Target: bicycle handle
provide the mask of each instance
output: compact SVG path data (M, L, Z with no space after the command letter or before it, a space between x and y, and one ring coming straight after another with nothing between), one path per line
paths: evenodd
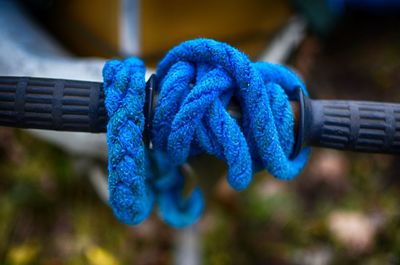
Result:
M103 83L71 80L24 77L0 77L0 126L54 130L100 133L105 132L108 119L104 104ZM298 100L291 103L296 123L296 142L293 153L293 157L305 146L313 146L361 152L399 154L400 150L400 104L392 103L345 100L313 100L303 95L299 89ZM146 121L146 130L143 136L148 139L149 121L152 111L156 83L154 74L148 81L146 87L146 101L144 110Z

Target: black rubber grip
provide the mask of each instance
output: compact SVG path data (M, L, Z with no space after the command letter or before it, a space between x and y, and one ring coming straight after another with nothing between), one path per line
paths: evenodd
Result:
M303 103L304 105L304 120L303 124L304 128L303 144L307 145L362 152L400 154L400 104L375 102L336 100L314 100L304 97Z
M102 87L102 83L94 82L53 79L24 77L0 77L0 125L22 128L30 128L54 130L71 131L90 132L97 133L106 131L107 116L104 104L104 95Z

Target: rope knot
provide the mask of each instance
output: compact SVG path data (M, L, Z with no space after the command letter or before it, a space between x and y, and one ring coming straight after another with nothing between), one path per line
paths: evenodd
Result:
M292 71L283 66L261 62L255 63L251 62L246 55L226 44L207 39L198 39L185 42L172 49L161 62L157 69L157 74L160 90L152 121L151 139L155 150L146 155L142 138L144 123L143 111L145 87L144 76L144 65L140 60L131 58L122 62L114 61L108 62L103 70L107 112L109 116L107 138L109 149L109 179L110 201L116 215L123 223L134 224L141 222L150 212L154 201L158 203L160 215L168 223L176 227L182 227L193 223L200 217L204 204L200 190L197 187L187 199L182 198L183 178L178 169L171 164L180 165L186 162L189 156L205 152L225 161L228 167L228 181L235 190L243 190L250 184L254 170L266 169L278 179L290 180L300 172L307 160L309 150L305 149L293 160L289 159L294 143L294 120L289 101L294 97L296 89L300 88L307 94L304 84ZM234 99L242 109L240 121L231 116L227 109L228 105ZM148 155L152 157L151 171L148 168Z
M191 155L200 152L205 152L224 160L228 166L228 181L234 189L241 190L247 187L251 181L254 170L265 168L277 178L288 180L296 176L305 164L308 151L304 151L294 160L288 159L294 143L294 121L289 101L298 87L306 93L304 84L292 71L282 66L266 63L252 63L247 56L229 45L208 39L198 39L185 42L171 50L161 62L157 70L157 75L160 81L160 93L152 124L152 137L155 148L165 151L173 162L181 165ZM240 124L226 111L227 106L233 98L240 104L242 116Z

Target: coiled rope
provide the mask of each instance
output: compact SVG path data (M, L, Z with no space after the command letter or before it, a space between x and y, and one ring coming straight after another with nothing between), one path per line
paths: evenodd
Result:
M154 151L146 151L142 139L144 124L143 110L145 93L144 66L143 62L136 58L129 58L123 61L114 60L107 62L103 70L105 97L105 103L109 118L107 130L107 139L109 151L109 180L110 203L118 219L127 224L137 224L144 220L151 212L154 202L158 203L160 216L173 227L183 227L191 224L198 220L202 213L204 204L200 190L197 187L187 199L182 196L182 192L184 179L176 166L182 165L190 156L202 153L207 153L225 161L228 166L228 182L236 191L244 190L250 183L254 172L265 168L278 179L289 180L298 175L307 161L309 149L305 149L293 160L289 159L294 143L294 120L289 101L294 99L296 89L300 88L307 94L304 84L296 74L284 66L261 62L252 63L246 55L227 44L208 39L197 39L181 43L170 51L157 67L157 74L160 90L152 121L151 140L154 147ZM240 103L242 117L239 123L226 110L229 102L233 99Z

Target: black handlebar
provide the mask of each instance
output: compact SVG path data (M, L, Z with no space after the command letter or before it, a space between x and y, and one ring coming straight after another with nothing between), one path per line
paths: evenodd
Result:
M102 83L94 82L54 79L23 77L0 77L0 126L82 132L101 133L106 132L107 116L104 104L104 95ZM400 154L400 104L375 102L343 100L313 100L306 97L299 91L299 117L295 117L299 126L294 155L304 146L316 146L344 150L364 152ZM154 75L147 81L146 92L146 100L144 112L146 119L146 130L144 134L145 141L148 142L149 119L151 115L156 84Z
M96 82L77 81L57 79L34 78L28 77L0 77L0 125L12 127L42 129L65 131L74 131L98 133L106 131L107 116L104 104L104 96L102 83Z

